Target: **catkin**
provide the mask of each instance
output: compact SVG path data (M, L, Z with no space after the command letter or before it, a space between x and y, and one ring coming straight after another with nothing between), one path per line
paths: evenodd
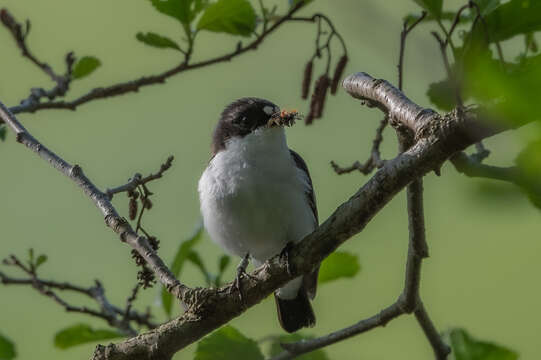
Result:
M339 82L342 76L348 61L348 57L344 54L339 60L337 64L336 65L333 77L331 84L331 94L334 95L336 94L338 88Z
M130 197L129 204L129 216L130 220L135 220L138 210L138 205L137 201L135 197Z
M325 73L317 80L314 92L312 98L311 111L313 111L314 118L318 119L322 116L327 93L330 83L330 78Z
M304 71L304 75L302 85L302 96L301 94L302 99L307 99L309 93L312 76L313 66L313 62L311 59L306 65Z

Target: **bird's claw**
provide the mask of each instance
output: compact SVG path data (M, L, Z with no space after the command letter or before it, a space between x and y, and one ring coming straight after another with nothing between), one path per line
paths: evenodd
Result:
M286 265L286 270L289 275L292 275L292 265L290 261L289 253L293 246L293 242L288 242L285 246L280 253L280 259L281 261L285 261Z
M249 263L249 254L247 254L241 261L237 267L237 273L235 278L229 290L229 294L236 290L238 291L240 301L244 303L243 291L242 290L241 279L244 277L255 279L255 277L245 271Z

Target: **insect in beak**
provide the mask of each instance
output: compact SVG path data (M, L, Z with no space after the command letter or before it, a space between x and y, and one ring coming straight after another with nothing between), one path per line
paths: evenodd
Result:
M280 126L286 126L290 127L294 124L296 120L301 118L301 115L295 110L290 111L286 110L282 110L281 112L273 114L267 123L267 127Z

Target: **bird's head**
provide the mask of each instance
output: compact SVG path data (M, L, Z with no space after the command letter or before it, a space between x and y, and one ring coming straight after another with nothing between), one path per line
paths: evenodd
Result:
M292 126L299 117L297 111L281 111L279 107L270 101L258 98L241 98L228 105L222 113L218 123L214 132L213 141L213 153L223 149L227 140L235 137L243 137L255 131L260 131L264 129L287 126Z

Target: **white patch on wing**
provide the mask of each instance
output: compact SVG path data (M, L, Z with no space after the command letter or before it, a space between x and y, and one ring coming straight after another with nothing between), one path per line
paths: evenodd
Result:
M199 189L201 208L205 226L212 240L222 246L227 252L241 257L250 252L255 264L260 264L281 251L289 241L298 242L306 235L312 232L316 226L314 216L306 197L306 190L309 186L307 176L297 168L287 146L283 128L261 128L242 138L232 138L226 144L226 149L217 153L203 174L199 182ZM292 281L277 292L279 297L285 299L295 298L301 283L300 278Z

